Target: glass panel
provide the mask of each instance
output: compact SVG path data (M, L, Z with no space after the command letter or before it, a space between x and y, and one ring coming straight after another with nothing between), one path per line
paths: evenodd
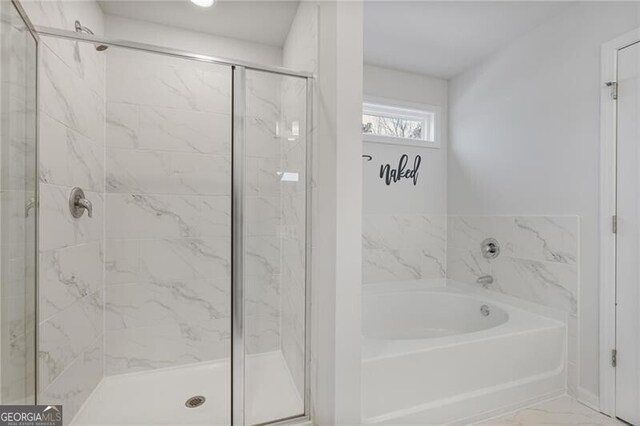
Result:
M307 140L306 135L306 79L248 70L246 74L246 138L244 231L245 269L245 420L246 424L255 424L304 414L305 363L305 319L306 221Z
M0 404L34 404L35 398L35 289L36 173L36 43L11 2L3 1L0 5L0 234L1 241L0 254Z
M363 114L362 119L362 127L363 133L368 134L414 139L424 139L423 134L423 120L410 119L379 115Z
M42 199L41 266L42 310L40 329L40 403L63 403L65 419L75 418L75 424L230 424L230 415L231 119L231 67L110 46L105 50L90 43L44 38L41 44L41 122ZM93 217L72 218L68 206L69 191L80 185L93 205Z

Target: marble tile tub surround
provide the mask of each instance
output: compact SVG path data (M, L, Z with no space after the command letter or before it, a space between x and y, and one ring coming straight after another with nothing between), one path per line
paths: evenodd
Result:
M448 277L464 282L475 283L478 277L489 274L494 276L494 283L485 287L491 290L498 291L533 302L557 309L572 315L577 313L578 216L449 216L448 231ZM479 245L486 237L494 237L501 245L501 254L494 260L483 259Z
M390 281L441 279L446 277L446 259L447 217L443 215L405 214L365 214L363 220L363 284Z
M493 275L494 283L483 286L490 291L496 291L555 309L566 314L568 319L568 391L575 395L577 382L577 327L579 272L579 216L449 216L447 236L447 277L461 282L477 285L477 279L484 275ZM496 259L488 260L482 257L480 249L481 242L488 237L493 237L500 243L501 253Z
M64 404L66 419L72 418L103 376L104 284L103 278L104 238L104 54L96 51L92 45L62 40L52 40L45 37L40 45L39 92L40 176L39 199L40 207L39 250L40 262L38 384L39 401L48 404ZM93 218L83 217L76 219L71 216L68 207L68 197L73 186L81 186L93 206Z

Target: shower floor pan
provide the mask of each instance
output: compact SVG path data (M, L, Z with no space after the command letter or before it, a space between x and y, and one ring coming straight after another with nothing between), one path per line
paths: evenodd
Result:
M217 361L130 374L105 377L85 403L71 424L77 426L104 425L230 425L230 361L226 359ZM303 401L297 390L281 352L277 351L246 356L246 417L251 425L303 413ZM184 403L190 398L199 395L204 396L207 401L195 408L187 408Z

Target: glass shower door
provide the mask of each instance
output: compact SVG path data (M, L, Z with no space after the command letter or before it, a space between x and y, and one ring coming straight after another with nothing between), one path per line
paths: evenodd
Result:
M248 426L305 415L306 339L307 203L307 79L250 69L245 71L245 86L233 95L236 106L244 103L244 111L236 112L236 116L244 112L244 151L241 159L244 171L244 179L242 187L243 258L244 386L244 422Z
M36 227L36 116L35 108L36 90L36 42L14 5L8 1L2 1L0 7L0 241L0 404L33 404L35 400L35 320L36 254L35 249Z

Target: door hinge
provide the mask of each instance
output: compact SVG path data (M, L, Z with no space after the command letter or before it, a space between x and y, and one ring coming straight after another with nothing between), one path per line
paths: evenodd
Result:
M611 91L611 97L613 100L617 100L618 98L618 83L613 81L611 81L605 83L607 87L610 87Z
M612 367L616 367L617 365L617 349L612 349L611 354L611 365Z
M618 224L617 215L613 215L612 218L612 233L617 234L618 226Z

